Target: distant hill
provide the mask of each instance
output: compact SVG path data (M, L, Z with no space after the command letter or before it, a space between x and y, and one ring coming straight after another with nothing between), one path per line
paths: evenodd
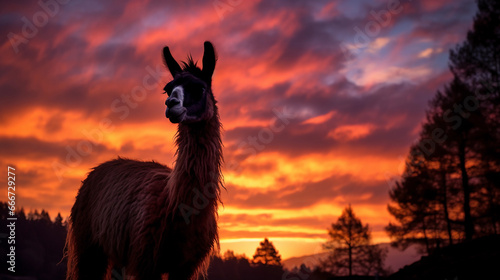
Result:
M410 247L404 251L401 251L395 248L391 247L389 243L380 243L379 246L383 247L388 249L388 253L387 257L385 261L385 265L391 269L391 271L396 271L403 267L412 263L420 259L421 255L417 251L415 246ZM309 267L311 267L319 265L320 261L328 257L328 252L322 253L297 257L293 257L282 261L283 267L290 270L296 267L300 267L301 264L305 264Z
M408 279L421 280L466 280L489 279L500 279L500 235L493 235L475 239L469 242L465 242L442 248L429 256L421 256L416 250L416 246L409 247L406 251L402 251L391 247L387 242L378 245L388 248L388 255L385 263L394 273L385 279L390 280L404 280ZM282 263L285 268L289 270L299 266L304 263L309 267L317 266L320 262L328 256L328 253L319 253L321 254L290 258L283 261Z
M294 268L295 267L299 267L303 264L305 264L309 267L313 267L318 266L318 265L322 259L323 261L328 255L327 251L326 253L320 253L311 255L307 255L298 257L293 257L282 261L282 264L284 268L290 270Z

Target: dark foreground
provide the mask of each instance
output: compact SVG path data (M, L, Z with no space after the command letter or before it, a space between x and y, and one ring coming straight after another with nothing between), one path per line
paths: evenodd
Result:
M399 270L388 277L334 277L320 270L308 270L298 274L287 271L280 266L274 266L258 264L252 264L248 259L239 257L226 259L214 256L209 271L208 279L213 280L313 280L346 279L358 280L381 279L395 280L404 279L441 280L492 279L500 279L500 235L492 235L442 248L429 256L423 257L418 261ZM0 226L0 280L65 280L66 268L66 261L63 256L66 228L59 216L55 222L51 221L46 212L30 214L23 218L19 217L16 224L16 230L15 273L8 271L7 255L9 250L6 214L2 203ZM113 273L112 278L117 280L130 279L121 275L119 269Z

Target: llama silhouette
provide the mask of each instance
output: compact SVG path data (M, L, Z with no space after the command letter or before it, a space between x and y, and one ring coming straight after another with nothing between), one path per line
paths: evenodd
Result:
M211 252L219 246L217 219L217 209L220 202L220 190L223 186L221 172L222 156L221 125L215 99L212 92L211 83L217 57L213 45L207 40L204 44L203 69L199 68L190 55L182 68L172 56L168 47L162 49L165 62L173 78L163 89L168 94L166 116L172 123L178 123L176 138L176 161L173 169L156 162L146 162L120 158L106 162L94 168L83 182L71 212L66 244L68 260L67 280L100 279L110 279L112 267L125 267L126 275L134 275L136 280L159 279L167 273L169 280L197 279L198 275L206 275Z

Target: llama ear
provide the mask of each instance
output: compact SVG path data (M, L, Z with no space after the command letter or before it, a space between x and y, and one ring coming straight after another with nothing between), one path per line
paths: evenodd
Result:
M212 76L214 71L216 62L217 60L217 56L214 48L211 42L205 40L204 45L203 66L203 67L202 71L204 76L207 81L211 81Z
M165 62L173 78L176 74L182 72L181 68L177 62L175 60L171 54L171 53L168 47L166 45L163 49L163 54Z

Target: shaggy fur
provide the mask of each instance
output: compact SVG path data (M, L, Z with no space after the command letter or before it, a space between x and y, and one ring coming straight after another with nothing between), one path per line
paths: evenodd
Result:
M217 209L220 198L220 188L223 187L221 171L222 157L221 127L216 102L208 85L205 103L208 118L192 123L179 123L176 137L177 157L174 169L155 162L145 162L119 158L104 163L94 168L83 182L71 212L67 241L68 271L67 280L92 280L110 278L110 268L125 268L127 274L135 276L137 280L159 280L167 272L170 280L197 279L198 275L206 273L211 250L218 247ZM184 75L191 75L211 85L211 72L209 80L190 59L182 69L182 73L175 73L170 69L174 78ZM205 42L204 68L207 50L213 52L213 67L215 67L215 52L210 43Z

